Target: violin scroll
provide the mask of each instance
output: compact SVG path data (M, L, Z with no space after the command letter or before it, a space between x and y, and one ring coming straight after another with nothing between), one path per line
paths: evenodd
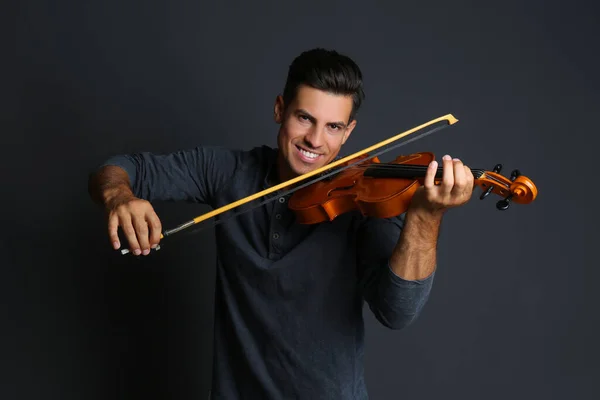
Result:
M519 204L528 204L534 201L537 196L538 192L536 185L528 178L522 174L518 169L514 169L508 178L500 174L502 168L502 164L496 164L491 171L472 170L475 176L475 185L479 186L483 191L480 197L481 201L493 193L504 198L496 203L496 208L502 211L508 209L511 202Z

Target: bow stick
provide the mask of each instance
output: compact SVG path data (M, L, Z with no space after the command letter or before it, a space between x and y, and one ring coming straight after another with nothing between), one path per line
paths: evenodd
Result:
M185 229L237 207L312 177L320 174L322 175L318 177L283 193L281 196L285 196L293 192L326 178L331 175L338 173L345 169L373 158L386 152L421 138L455 123L459 121L450 113L420 125L382 141L348 156L342 158L315 170L291 179L206 213L196 217L172 229L164 231L161 235L161 239ZM409 140L397 144L349 164L344 167L325 174L322 173L327 171L361 156L390 144L402 138L434 125L438 125ZM276 199L273 197L262 202L249 209L231 216L232 218ZM121 249L123 255L129 253L129 249ZM213 225L217 224L225 221L217 221ZM155 250L159 250L161 246L157 246Z

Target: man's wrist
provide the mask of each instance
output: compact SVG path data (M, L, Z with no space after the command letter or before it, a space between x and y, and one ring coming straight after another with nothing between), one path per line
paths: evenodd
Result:
M121 184L114 187L109 188L102 190L102 199L104 207L108 210L112 209L130 200L135 198L134 194L129 186L125 184Z
M417 207L408 210L405 222L411 234L409 237L413 245L426 248L436 248L441 223L445 212L442 210L427 210L423 208L415 208Z
M447 210L442 208L435 209L412 204L407 211L407 217L417 220L415 222L422 224L440 224L443 217Z

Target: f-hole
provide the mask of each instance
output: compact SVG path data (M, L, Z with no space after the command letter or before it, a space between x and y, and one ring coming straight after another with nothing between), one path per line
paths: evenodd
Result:
M353 181L353 183L351 185L340 187L335 188L329 191L327 195L329 197L333 196L331 195L336 193L333 192L340 191L344 191L352 188L356 185L356 181Z

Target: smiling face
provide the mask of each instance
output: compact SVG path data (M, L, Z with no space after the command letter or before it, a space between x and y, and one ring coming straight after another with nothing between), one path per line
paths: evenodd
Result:
M281 125L279 131L278 138L279 156L278 160L279 180L285 181L319 168L331 162L338 154L342 146L346 141L356 124L356 120L349 121L354 103L351 95L337 95L301 84L297 90L296 95L288 106L284 106L282 97L278 96L275 103L275 121Z

